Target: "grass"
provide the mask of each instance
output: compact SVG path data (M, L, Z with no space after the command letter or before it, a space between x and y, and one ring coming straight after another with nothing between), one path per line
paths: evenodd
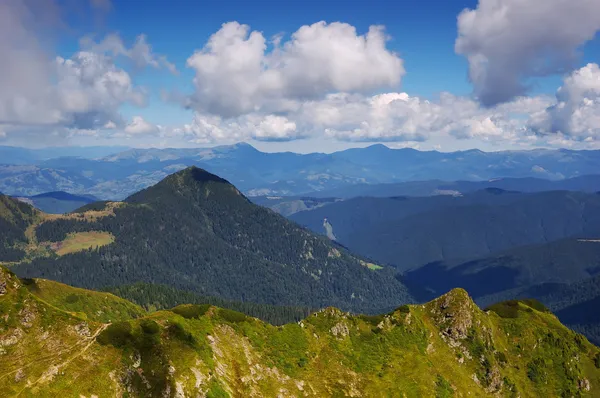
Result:
M331 308L320 311L297 323L275 326L233 311L202 305L184 305L148 314L134 310L135 306L111 295L78 289L44 280L21 280L0 267L0 282L6 282L7 290L0 301L0 343L20 329L18 344L1 344L0 377L0 390L8 396L107 396L156 397L168 395L224 397L235 396L327 396L484 397L493 395L529 397L562 396L592 397L600 388L600 350L585 339L561 325L557 318L535 303L499 306L510 313L516 308L516 317L481 311L463 291L454 291L428 304L401 307L389 314L374 316L356 316ZM499 395L487 391L497 370L497 380L505 382ZM104 318L91 318L100 309L113 317L111 324ZM91 334L78 334L75 327L85 322ZM23 326L24 313L31 313L31 326ZM579 388L583 380L590 381L590 393ZM464 337L455 337L457 327L464 331ZM128 316L120 308L132 309L133 313ZM48 376L54 365L58 371Z
M126 320L140 317L147 314L142 308L128 301L108 293L99 292L76 288L57 282L41 279L26 279L21 282L33 295L54 307L73 314L84 319L100 322L112 322Z
M360 262L362 266L364 266L374 271L383 269L383 267L373 263L364 261L361 260Z
M51 245L55 252L59 256L104 246L113 243L115 239L113 235L107 232L93 231L89 232L70 233L65 240Z

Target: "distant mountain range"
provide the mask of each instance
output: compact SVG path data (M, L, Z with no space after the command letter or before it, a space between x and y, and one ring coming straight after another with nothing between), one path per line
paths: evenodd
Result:
M116 153L128 150L130 148L123 146L89 146L83 147L79 146L59 147L48 147L39 149L35 149L7 146L0 146L0 164L27 165L35 165L46 160L63 157L78 157L92 159L104 157Z
M385 184L412 181L439 180L422 188L400 189L427 194L444 188L448 181L486 181L499 178L531 177L547 180L560 180L597 173L600 168L600 151L545 150L486 152L475 150L447 153L406 149L392 149L380 144L364 148L347 150L329 154L263 153L247 144L241 144L208 148L176 149L132 149L97 157L63 157L77 152L60 152L60 157L35 156L20 148L3 147L0 170L0 191L10 195L29 196L52 191L65 191L75 194L89 194L103 199L120 200L139 190L156 183L171 173L192 165L200 167L228 179L249 196L317 196L314 192L322 192L324 196L339 197L355 196L356 192L345 192L348 187L359 186L357 193L381 196L377 191L386 187L372 188L371 184ZM374 188L375 194L367 193Z
M56 192L50 192L33 196L25 197L16 197L16 199L27 203L46 213L53 214L62 214L71 212L87 204L97 201L98 199L91 196L84 196L74 195L61 191Z

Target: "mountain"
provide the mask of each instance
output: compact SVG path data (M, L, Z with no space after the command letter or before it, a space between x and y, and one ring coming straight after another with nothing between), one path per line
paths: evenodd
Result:
M301 211L316 209L336 202L342 200L337 198L323 198L301 197L262 196L257 196L255 197L250 197L251 201L256 204L269 208L286 217L290 216Z
M530 178L540 181L540 187L544 184L543 180L563 180L597 173L600 168L600 151L546 150L486 152L476 150L445 153L434 151L418 151L411 149L391 149L383 145L377 145L327 154L320 153L302 154L290 153L263 153L247 144L241 143L235 145L201 148L131 149L97 158L64 156L63 152L57 156L40 160L20 155L11 165L8 158L2 162L10 164L0 167L0 191L11 195L28 196L51 191L66 191L76 194L89 194L102 199L120 200L163 179L169 174L193 165L200 167L229 180L248 196L320 196L319 192L332 197L354 195L343 192L356 184L368 191L371 185L431 180L452 181L487 181L495 179ZM438 188L421 186L405 189L427 195ZM582 186L598 184L593 181ZM406 195L401 193L392 196Z
M73 195L69 193L61 191L56 192L49 192L33 196L25 197L17 197L17 199L29 204L46 213L57 214L69 213L87 204L97 201L97 199L91 196L87 196Z
M359 184L341 187L337 189L313 192L306 194L307 197L320 198L337 198L344 199L363 196L376 197L415 196L460 195L490 188L497 188L509 191L530 192L536 192L560 190L588 192L600 192L600 175L586 175L560 180L548 180L540 178L498 178L482 181L442 181L438 180L416 181L382 184Z
M314 308L335 305L347 310L374 312L412 301L405 287L393 277L393 270L379 266L347 252L344 248L293 223L272 211L253 204L236 188L224 179L195 167L191 167L171 175L159 183L129 197L123 202L96 202L67 215L40 215L27 238L24 260L10 267L20 276L47 278L81 287L98 289L142 282L155 285L159 284L200 295L245 302L298 306Z
M465 288L475 299L512 289L544 284L566 284L578 282L600 274L600 241L587 239L566 239L547 243L517 247L488 256L464 261L433 262L405 273L402 279L412 287L425 289L419 297L420 300L428 300L457 287Z
M492 254L520 246L544 243L570 237L585 237L596 238L600 236L600 195L596 193L557 191L533 193L522 193L489 188L461 196L406 197L384 198L357 198L336 202L320 208L293 214L289 218L323 235L330 232L324 226L325 219L337 241L355 252L373 259L380 263L394 265L400 272L438 261L467 260Z
M87 158L91 159L104 157L109 155L127 150L129 148L122 146L92 146L82 147L78 146L62 147L50 147L38 149L32 149L8 146L0 146L0 159L2 164L25 165L34 165L45 160L62 157L74 157Z
M463 290L457 289L425 305L401 307L387 314L376 316L352 315L331 307L320 311L299 322L276 327L236 312L208 305L181 305L170 310L148 313L111 295L71 288L42 280L21 280L0 266L0 307L5 315L0 318L0 355L6 360L0 361L0 388L6 395L45 396L67 395L78 396L180 397L193 396L221 397L250 396L437 396L570 396L593 397L600 386L600 351L583 337L566 328L540 304L529 300L500 303L482 312Z

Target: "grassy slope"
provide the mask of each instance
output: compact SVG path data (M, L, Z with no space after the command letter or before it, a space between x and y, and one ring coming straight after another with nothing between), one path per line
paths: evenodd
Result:
M58 256L100 247L113 243L115 239L113 235L107 232L92 231L90 232L82 232L69 234L66 239L60 243L55 251Z
M351 316L334 308L325 309L300 322L276 327L238 313L206 305L183 305L168 311L155 312L145 317L106 325L66 313L35 296L15 277L0 267L0 287L4 282L6 290L0 299L0 341L1 353L0 370L0 392L6 397L22 391L22 396L114 396L128 389L130 396L202 396L215 397L238 396L400 396L412 397L485 396L497 391L502 396L594 396L600 388L600 371L593 365L600 352L582 337L563 327L553 315L521 303L509 307L510 311L484 312L479 310L463 290L455 290L425 305L402 307L386 316Z
M59 309L73 314L84 319L99 322L112 322L125 320L139 317L145 315L146 311L142 308L126 300L109 293L98 292L89 290L72 287L58 282L41 279L27 279L22 281L23 285L34 295L38 298Z

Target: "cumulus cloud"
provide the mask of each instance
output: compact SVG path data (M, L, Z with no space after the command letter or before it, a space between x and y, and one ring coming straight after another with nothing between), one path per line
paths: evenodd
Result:
M159 132L159 127L147 121L140 116L134 116L131 122L125 127L124 132L127 134L132 135L151 134Z
M6 132L23 130L17 126L28 126L43 125L76 130L92 131L101 127L114 128L123 123L119 110L123 104L128 103L138 106L144 106L147 94L143 88L136 87L129 73L115 64L115 57L122 53L141 66L170 67L166 60L154 54L142 34L130 50L118 44L119 36L109 35L102 43L103 48L88 48L77 52L70 57L53 57L39 30L40 18L47 18L45 8L50 7L48 14L53 15L53 26L61 26L62 22L57 20L60 14L52 1L33 4L27 1L7 0L0 2L0 89L0 123L6 125ZM110 2L93 2L92 7L106 10Z
M57 58L56 62L57 72L57 83L52 90L62 115L62 123L71 125L81 128L91 128L101 126L120 118L118 111L121 104L128 102L142 107L145 102L145 91L135 88L129 75L126 71L115 66L112 60L103 55L89 52L78 52L70 59Z
M556 103L542 111L534 114L530 123L531 127L541 134L555 134L561 139L569 139L577 141L590 142L600 139L600 68L598 64L591 63L575 71L564 79L563 85L556 92Z
M252 113L230 118L196 112L193 122L172 130L174 135L195 143L221 143L251 140L282 141L302 138L327 137L340 141L365 142L392 142L414 147L425 141L454 140L473 140L495 144L514 144L527 143L536 138L534 133L526 127L531 115L542 112L553 103L552 97L520 97L510 102L493 107L483 107L475 100L443 92L437 100L431 101L399 92L392 92L370 96L342 93L330 94L319 100L304 101L294 110L282 115Z
M275 115L264 115L252 114L244 115L234 118L224 118L220 116L200 113L195 113L194 120L190 123L178 128L171 129L171 136L180 136L191 142L198 144L213 143L217 142L224 143L233 143L252 139L262 141L289 141L295 139L305 137L298 130L295 122L283 116Z
M366 92L399 84L404 72L403 63L399 56L386 48L387 38L381 26L371 26L366 34L360 36L352 25L337 22L329 24L322 22L300 27L285 43L279 37L271 43L273 50L267 51L268 44L263 34L237 22L231 22L223 25L219 31L212 35L203 49L195 52L187 61L187 66L195 70L194 84L196 91L187 104L196 110L226 117L233 117L256 111L275 112L293 109L298 99L314 98L332 92Z
M600 26L600 2L596 0L480 0L475 10L465 9L458 17L458 37L455 44L455 51L467 57L469 64L469 76L474 86L475 94L484 105L491 106L524 94L527 90L530 78L565 72L572 69L578 57L578 50L587 41L593 39Z

